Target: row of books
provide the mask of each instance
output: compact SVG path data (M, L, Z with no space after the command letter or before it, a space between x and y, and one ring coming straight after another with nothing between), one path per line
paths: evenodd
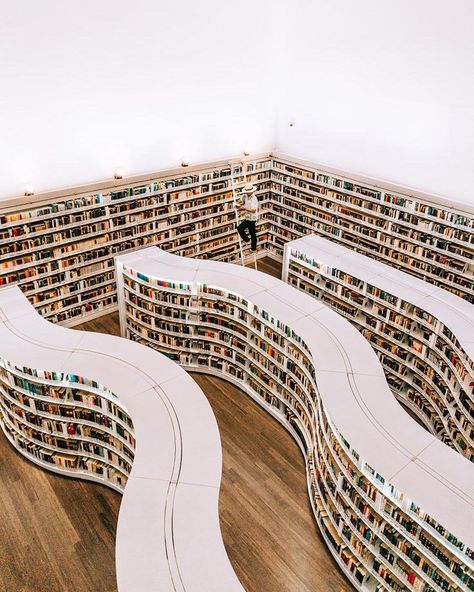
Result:
M0 284L20 282L34 304L56 298L59 302L76 289L87 289L76 285L68 286L71 277L85 274L92 261L103 262L103 273L111 266L113 255L148 244L160 244L185 255L231 261L239 258L233 218L232 173L240 185L249 180L258 186L261 203L260 246L270 252L281 254L284 242L312 232L320 233L376 258L384 258L392 264L408 266L408 271L471 300L474 296L474 283L472 279L472 219L413 199L409 207L401 206L402 197L320 172L288 164L277 158L264 158L246 164L220 167L191 175L178 175L173 179L157 179L143 184L77 197L68 197L51 204L1 212L0 254ZM53 321L72 323L84 316L96 314L101 308L94 304L91 311L77 301L70 313L53 311L49 317ZM97 283L104 283L99 266L95 271ZM217 219L212 231L210 221L213 216ZM207 232L196 241L196 232ZM43 279L52 291L44 290ZM103 291L98 297L108 299ZM43 315L47 310L38 308ZM43 299L38 294L42 289Z
M52 204L21 210L1 212L2 228L0 235L0 285L19 283L39 312L50 320L72 325L87 317L91 318L116 306L115 287L109 272L114 255L148 244L161 244L179 254L233 260L238 257L239 245L235 230L235 218L230 166L224 166L191 175L179 175L173 179L160 179L144 184L72 198L67 197ZM244 164L234 164L232 172L238 182L237 193L246 181L255 182L262 191L269 183L270 167L268 158ZM262 238L265 229L261 223L259 233Z
M0 360L0 425L11 442L32 458L67 471L75 471L108 481L119 490L123 490L131 470L136 445L131 418L119 404L114 394L94 380L76 374L45 370L11 364L6 360Z

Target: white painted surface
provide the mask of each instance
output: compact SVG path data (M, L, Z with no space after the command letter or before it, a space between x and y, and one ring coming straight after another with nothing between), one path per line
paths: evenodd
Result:
M93 0L72 4L53 0L4 2L0 22L0 73L2 84L0 100L0 199L23 194L26 184L32 183L36 192L111 178L117 168L126 176L178 165L184 156L194 163L241 154L245 148L253 153L277 148L282 152L473 204L474 102L474 6L471 0L453 0L447 9L444 0L403 0L396 2L337 0L330 2L306 0L243 0L237 4L208 0L200 2Z
M474 101L474 5L472 0L454 0L447 5L443 0L402 0L387 2L376 0L336 0L328 1L298 0L290 3L282 29L286 37L286 46L282 52L280 72L275 82L280 99L278 118L277 149L285 153L336 167L350 172L359 173L474 204L474 169L472 162L474 151L474 119L472 109Z
M177 166L185 156L193 163L242 154L247 147L252 153L271 149L275 121L268 64L276 39L270 0L243 0L237 5L216 0L204 0L198 3L148 0L108 0L65 3L58 0L19 0L14 3L3 3L0 21L0 135L0 199L23 194L26 183L33 183L35 192L114 177L114 170L121 169L124 175Z

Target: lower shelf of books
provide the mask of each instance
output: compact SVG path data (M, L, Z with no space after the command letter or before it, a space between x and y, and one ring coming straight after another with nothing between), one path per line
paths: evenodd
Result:
M30 461L42 468L67 477L84 479L100 483L109 487L120 493L123 493L127 480L127 476L96 460L81 458L55 452L52 453L47 451L16 434L0 420L0 426L3 433L12 446Z

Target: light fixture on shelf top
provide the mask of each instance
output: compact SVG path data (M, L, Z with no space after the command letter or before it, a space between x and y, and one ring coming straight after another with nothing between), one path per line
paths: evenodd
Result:
M25 187L25 191L24 195L26 196L30 196L34 195L34 187L31 183L27 183Z
M185 158L182 158L181 161L181 166L184 167L188 167L189 165L189 159Z
M250 154L250 150L246 149L243 150L243 155L245 156L249 156Z
M120 169L116 169L114 172L114 179L122 179L123 177L123 171Z

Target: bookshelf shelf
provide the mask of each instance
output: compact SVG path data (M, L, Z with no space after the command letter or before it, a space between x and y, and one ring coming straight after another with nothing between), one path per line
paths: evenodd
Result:
M118 491L123 495L117 530L116 563L118 588L123 592L177 590L218 592L223 589L238 592L243 590L232 569L221 538L218 515L218 502L222 460L219 435L215 419L204 395L197 385L181 368L166 357L134 343L113 336L69 330L50 323L40 317L17 286L0 287L0 427L11 444L28 459L42 467L66 476L94 480Z
M321 237L311 236L290 242L285 245L283 280L317 298L343 315L365 336L374 348L384 368L388 382L396 398L411 408L435 436L474 462L474 323L471 304L441 289L329 241Z
M409 419L393 398L376 354L355 328L325 305L272 277L237 265L178 257L152 246L116 258L119 311L123 336L163 352L189 370L218 375L238 385L291 432L306 459L308 488L314 514L323 537L344 573L358 590L396 591L411 590L425 592L473 590L474 584L471 522L473 513L472 466L466 458L450 449Z
M185 173L181 168L129 179L87 186L4 202L0 208L0 285L18 284L39 312L51 321L70 326L117 309L117 297L111 274L114 256L153 244L180 255L227 261L238 260L239 244L235 230L234 195L248 180L257 186L262 215L257 226L261 255L282 256L285 242L315 233L396 267L402 265L407 272L474 302L474 211L463 211L458 204L411 192L386 184L383 188L369 179L350 178L343 171L323 170L320 166L281 155L264 154L194 167Z
M114 395L92 381L72 374L55 371L43 371L13 364L1 357L0 362L0 425L11 443L22 452L26 452L33 461L40 460L42 466L46 466L51 470L80 475L92 480L105 481L111 487L122 492L130 472L134 456L135 442L132 420Z
M446 289L474 303L474 211L455 203L430 201L430 196L403 194L403 188L379 187L367 179L350 179L341 171L326 171L314 164L278 155L273 156L271 179L271 205L266 212L270 248L280 255L285 242L315 233L376 259L380 259L393 266L403 265L405 271Z
M250 160L214 163L200 168L191 174L178 170L159 173L152 179L125 182L77 189L82 195L72 196L66 192L62 195L38 196L36 205L17 200L0 209L0 285L18 284L41 315L52 321L70 326L116 309L116 292L113 273L113 256L150 244L159 244L164 248L190 256L232 259L238 255L238 242L235 232L235 215L233 207L233 190L250 181L258 186L260 199L264 199L268 191L270 175L268 155ZM258 231L262 240L264 229L260 223Z

